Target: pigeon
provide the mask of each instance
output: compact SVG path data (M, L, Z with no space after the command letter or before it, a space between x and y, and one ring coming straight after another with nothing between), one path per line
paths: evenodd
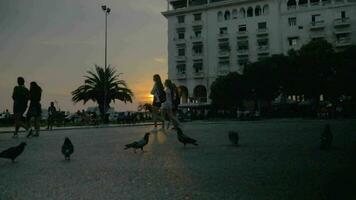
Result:
M144 139L139 140L141 141L136 141L132 143L128 144L126 144L124 150L131 148L133 148L135 153L136 153L136 149L139 149L140 147L141 151L143 151L143 147L148 144L149 138L150 133L146 133L143 138Z
M230 131L228 135L229 138L233 145L238 145L239 140L239 136L238 132L232 131Z
M320 149L323 150L328 150L330 149L332 145L333 135L330 129L330 125L328 124L326 124L324 130L321 134Z
M62 146L62 153L65 157L65 160L70 160L70 157L71 155L74 151L74 147L72 143L68 137L66 137Z
M192 144L196 146L198 145L196 140L189 137L183 134L182 130L180 129L182 128L177 128L177 137L180 142L184 144L184 148L186 145L187 144Z
M17 146L9 148L5 150L0 153L0 157L3 158L11 159L14 164L16 158L23 152L26 145L26 144L27 143L23 142Z

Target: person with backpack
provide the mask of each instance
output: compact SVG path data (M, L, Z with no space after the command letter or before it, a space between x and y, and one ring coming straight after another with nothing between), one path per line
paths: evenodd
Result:
M31 122L33 118L34 122L33 124L35 129L35 134L32 134L32 129L32 128L29 129L31 130L28 134L27 137L33 136L38 137L39 135L40 127L40 123L42 111L40 101L41 101L42 91L41 87L35 82L31 82L30 84L30 88L29 95L30 105L28 110L27 115L29 122L30 126L30 128L32 123Z
M180 126L180 124L177 118L176 117L173 113L174 102L175 94L174 87L172 83L169 79L167 79L164 84L165 85L165 89L166 99L162 104L162 115L168 117L168 120L173 122L174 128L179 128ZM163 124L163 129L164 127L164 122Z
M161 115L160 117L159 116L160 114L160 109L163 102L165 102L166 98L166 96L162 82L160 76L157 74L156 73L153 77L154 85L151 91L152 96L153 94L152 112L152 116L154 123L154 129L151 131L157 131L157 124L158 118L159 118L161 118L161 122L163 120ZM162 124L164 124L163 121Z

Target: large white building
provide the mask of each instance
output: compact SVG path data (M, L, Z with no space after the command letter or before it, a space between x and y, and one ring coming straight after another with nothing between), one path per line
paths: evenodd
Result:
M341 49L356 43L356 0L167 0L167 11L161 13L168 19L168 75L182 90L182 103L190 105L210 103L208 98L211 84L220 75L225 75L233 70L243 74L244 64L275 54L287 53L291 49L298 49L303 45L314 39L325 38L337 49Z

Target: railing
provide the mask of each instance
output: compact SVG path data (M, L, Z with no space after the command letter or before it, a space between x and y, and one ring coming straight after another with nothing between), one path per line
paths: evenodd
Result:
M181 56L177 55L176 58L176 60L185 60L186 58L186 56Z
M261 28L257 29L256 33L257 35L268 34L268 28Z
M194 72L194 78L203 78L204 76L204 72L202 71L198 71L200 72Z
M340 38L337 40L336 41L336 46L344 46L351 45L352 44L351 39L352 38L346 37L344 38Z
M186 74L184 73L177 73L176 76L177 79L186 79Z
M246 31L238 31L237 33L238 37L247 37L248 36L248 32Z
M344 17L346 18L338 18L334 20L334 26L345 25L350 25L350 18L348 17Z
M312 21L310 24L310 29L315 29L324 28L325 26L324 20L321 20L317 21Z
M227 38L228 37L228 33L219 33L217 36L220 38Z
M191 39L191 40L195 41L199 41L203 40L203 37L201 36L196 36L194 35L190 37Z

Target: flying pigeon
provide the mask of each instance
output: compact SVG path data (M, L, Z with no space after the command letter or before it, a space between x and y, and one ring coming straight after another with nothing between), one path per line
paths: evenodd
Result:
M177 137L180 142L184 144L184 148L186 145L187 144L192 144L196 146L198 145L196 140L189 137L183 134L182 130L180 129L182 128L177 128Z
M125 149L133 148L135 153L136 153L136 149L141 149L141 151L143 151L143 147L148 144L149 138L150 133L146 133L143 138L144 139L139 140L141 141L136 141L132 143L128 144L126 144L124 149L127 150Z
M23 142L17 146L9 148L1 152L0 155L1 158L11 159L13 163L17 157L23 152L26 145L26 144L27 143Z
M71 155L74 151L74 147L72 143L68 137L66 137L62 146L62 150L61 148L62 153L65 157L65 160L70 160L70 157Z
M230 131L228 135L229 138L233 145L238 145L239 140L239 136L238 132L232 131Z
M330 149L332 145L333 135L330 129L330 125L328 124L326 124L324 130L321 134L320 149L323 150L328 150Z

